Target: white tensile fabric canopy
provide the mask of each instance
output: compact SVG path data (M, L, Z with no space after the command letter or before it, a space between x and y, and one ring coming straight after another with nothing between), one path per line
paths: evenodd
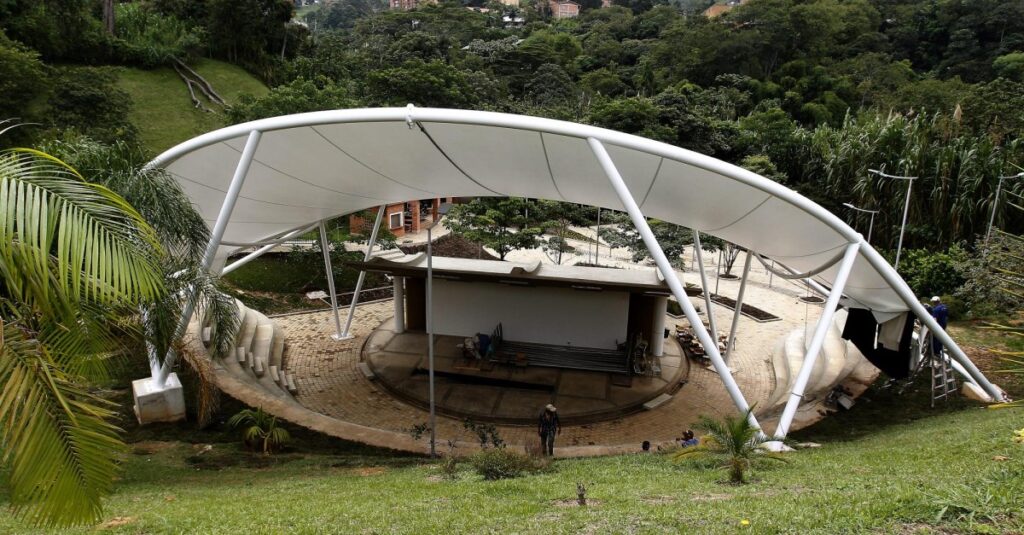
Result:
M677 147L600 128L540 118L459 110L394 108L319 112L268 119L221 129L188 141L161 154L152 164L165 168L175 177L212 227L251 130L263 131L241 193L226 228L225 243L255 243L325 219L385 204L432 197L516 196L564 201L619 210L624 208L586 142L590 136L603 142L644 215L689 227L739 245L802 273L834 261L858 234L837 217L788 188L731 164ZM858 305L879 312L901 312L909 309L875 268L859 257L844 291ZM830 287L839 266L833 265L814 278ZM221 247L220 260L237 247Z
M323 220L385 204L435 197L514 196L572 202L628 212L663 274L672 269L644 220L645 216L685 226L736 244L783 265L829 297L818 330L822 339L841 294L846 306L871 310L880 323L910 310L929 326L970 376L995 400L1001 394L937 325L893 268L853 229L827 210L784 186L726 162L660 142L591 126L534 117L463 110L410 107L340 110L276 117L228 127L194 138L163 153L149 165L164 168L175 177L214 229L207 265L217 271L232 251L305 229ZM741 411L747 406L726 367L675 277L666 277ZM804 367L808 376L821 343L812 340ZM787 407L790 418L800 398L801 386Z

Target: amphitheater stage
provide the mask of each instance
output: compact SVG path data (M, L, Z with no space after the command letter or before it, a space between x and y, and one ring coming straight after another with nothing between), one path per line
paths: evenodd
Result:
M664 356L660 358L661 375L650 376L528 365L462 358L461 337L435 336L435 397L438 412L450 416L498 423L528 425L533 424L543 407L550 403L557 406L563 425L581 424L616 418L645 409L644 405L664 394L682 395L689 367L675 340L666 340ZM398 398L422 408L429 408L429 386L427 370L427 334L420 332L393 333L393 321L387 320L372 332L363 348L362 357L380 385Z

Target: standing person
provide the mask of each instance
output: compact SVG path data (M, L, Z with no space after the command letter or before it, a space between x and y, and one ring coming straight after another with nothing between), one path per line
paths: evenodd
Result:
M560 434L561 430L561 426L556 407L552 404L548 404L540 415L538 425L538 431L541 442L542 450L545 455L553 455L553 447L556 434Z
M930 301L929 312L943 330L946 330L948 321L948 307L941 302L941 298L938 296L933 296ZM933 352L939 354L942 349L942 345L938 338L933 333L932 340Z

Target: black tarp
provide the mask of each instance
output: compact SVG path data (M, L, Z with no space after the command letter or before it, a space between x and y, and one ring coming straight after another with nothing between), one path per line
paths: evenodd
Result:
M902 379L910 376L911 366L911 349L914 321L914 316L908 317L901 336L898 350L890 350L880 345L876 347L875 341L878 324L870 310L851 308L842 335L844 339L851 341L870 362L891 378Z

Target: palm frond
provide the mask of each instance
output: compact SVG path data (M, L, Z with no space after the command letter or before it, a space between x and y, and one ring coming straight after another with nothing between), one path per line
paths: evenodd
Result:
M0 252L9 274L21 274L6 281L12 297L23 303L46 302L53 290L58 289L77 302L90 300L102 303L131 303L158 296L163 288L154 252L160 250L155 232L125 200L102 186L85 182L77 172L51 156L29 149L13 149L0 152L0 220ZM58 269L51 270L51 255Z
M0 435L4 446L0 451L0 461L9 468L11 502L15 513L43 526L71 525L92 522L100 517L101 497L110 492L117 469L113 454L124 447L117 436L119 430L107 421L112 417L111 404L90 394L76 384L60 367L45 346L27 335L17 324L3 323L0 344Z

